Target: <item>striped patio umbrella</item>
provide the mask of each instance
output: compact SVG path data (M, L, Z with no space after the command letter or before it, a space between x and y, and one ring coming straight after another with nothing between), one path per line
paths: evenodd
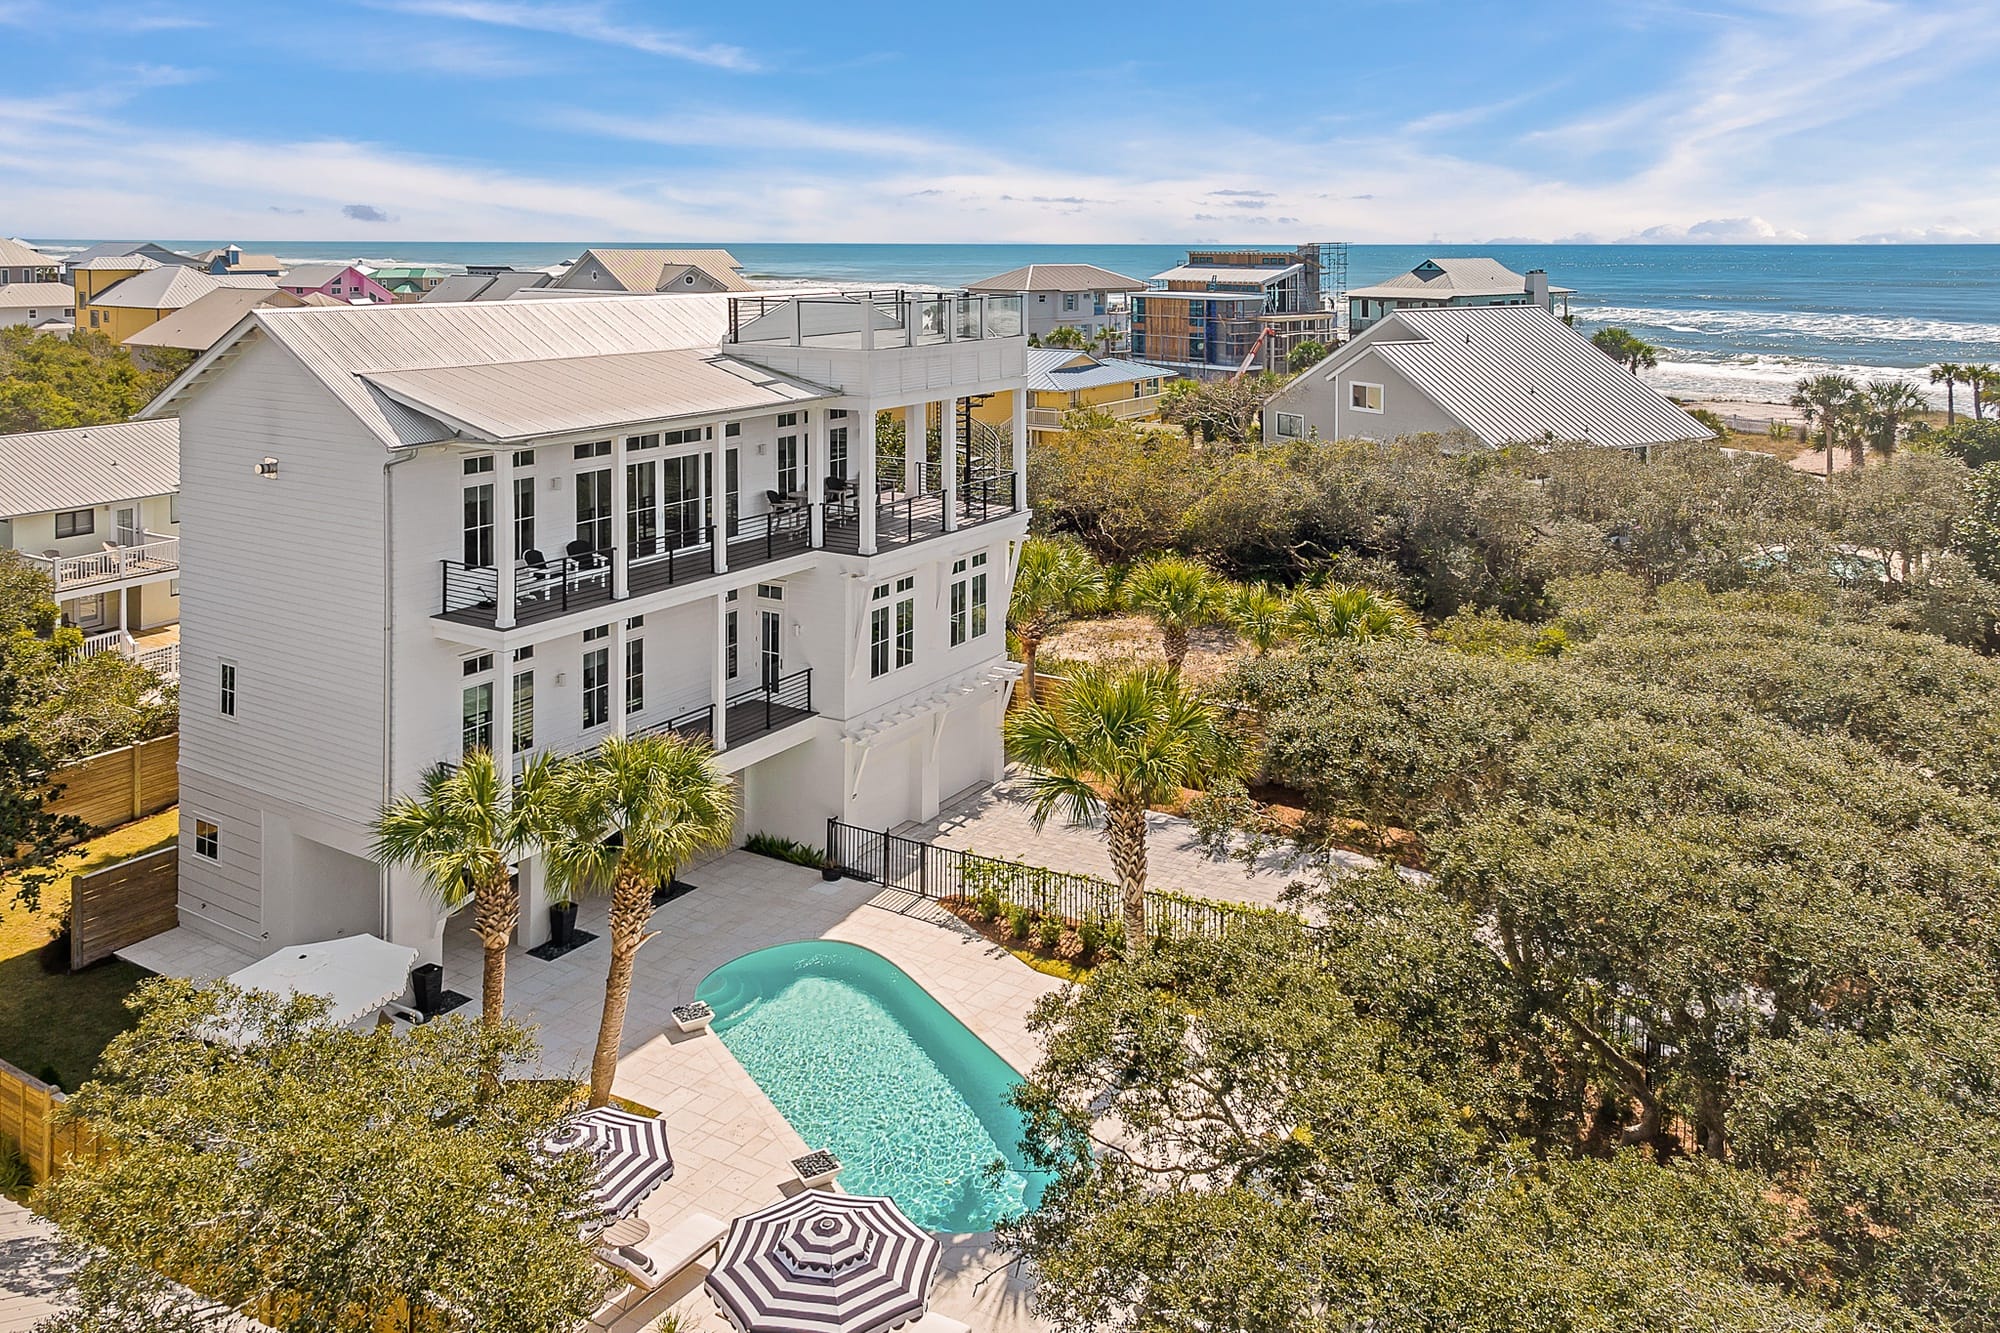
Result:
M736 1220L705 1285L720 1311L742 1333L885 1333L924 1315L942 1254L939 1242L904 1216L891 1199L808 1191Z
M590 1151L597 1159L597 1175L592 1192L603 1214L612 1217L626 1217L656 1187L672 1177L674 1169L664 1118L648 1118L606 1105L572 1115L542 1140L544 1150L551 1153Z

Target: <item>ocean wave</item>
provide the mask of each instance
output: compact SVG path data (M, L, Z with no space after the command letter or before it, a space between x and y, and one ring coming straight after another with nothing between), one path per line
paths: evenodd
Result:
M1844 374L1863 384L1899 379L1917 389L1935 409L1945 407L1943 387L1930 384L1926 370L1781 356L1741 357L1728 360L1685 359L1677 355L1664 355L1655 367L1642 372L1642 379L1661 392L1683 399L1706 399L1785 403L1800 379L1819 374ZM1961 406L1967 401L1965 393L1959 394Z
M1640 307L1577 307L1576 318L1588 324L1638 325L1697 336L1766 336L1793 340L1802 336L1823 342L1985 344L2000 353L2000 323L1983 323L1915 317L1783 310L1754 310L1734 308L1675 309Z

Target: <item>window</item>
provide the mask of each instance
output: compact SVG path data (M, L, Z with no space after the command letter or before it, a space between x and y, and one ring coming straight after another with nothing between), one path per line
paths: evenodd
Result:
M730 609L725 616L725 657L726 679L735 680L738 675L738 646L739 642L738 623L738 612Z
M592 551L608 551L612 543L612 490L610 469L604 469L576 474L576 539L587 543Z
M985 634L987 626L987 596L986 553L979 553L970 557L957 560L953 567L954 578L949 589L949 646L956 647Z
M585 643L601 641L609 637L611 627L606 625L587 628L583 631L582 638Z
M234 664L223 661L220 665L220 710L222 715L232 717L237 713L237 672Z
M661 438L658 433L650 433L627 438L626 445L628 452L648 450L659 447Z
M724 471L725 479L725 513L726 535L732 538L738 535L739 527L740 477L740 450L731 448L725 451Z
M469 753L476 749L492 750L493 686L490 681L482 681L465 688L462 693L461 753Z
M525 645L514 650L511 658L516 663L534 659L534 645Z
M61 538L89 535L94 531L94 511L89 508L57 513L55 517L55 536Z
M899 669L913 664L915 653L915 619L914 576L905 576L897 581L896 587L898 598L896 606L895 667Z
M466 476L491 474L494 469L494 458L490 455L483 455L476 457L468 458L463 461L463 471Z
M607 440L576 445L573 449L573 457L578 460L585 460L610 456L611 442Z
M197 854L205 858L213 860L217 859L219 854L219 830L216 824L208 820L196 819L195 828L194 848Z
M463 494L463 563L468 568L487 568L493 566L494 510L494 489L491 483L465 487Z
M653 460L627 464L627 550L631 557L644 557L658 551L658 463Z
M870 601L879 604L870 606L870 676L877 679L890 671L892 611L887 600L890 594L890 585L885 583L874 588Z
M535 490L533 477L518 477L513 481L515 514L514 521L514 557L518 559L527 551L535 548Z
M1354 410L1375 413L1380 413L1383 409L1382 385L1357 382L1351 382L1350 387L1350 405Z
M700 442L713 439L713 426L693 427L666 431L661 438L666 445L671 446Z
M800 438L797 434L779 435L777 442L777 489L783 494L796 494L803 489L802 483Z
M828 476L845 481L849 475L849 452L848 448L849 428L844 425L828 428Z
M725 424L724 429L724 434L725 438L736 438L741 436L741 422L730 422Z
M625 709L626 714L638 713L643 707L643 639L634 638L627 640L624 665L626 694Z
M783 599L784 591L783 585L766 583L759 583L756 589L756 596L768 600L779 601Z
M531 449L513 451L513 463L516 468L531 468L535 465L536 451Z
M1286 439L1294 439L1303 437L1304 431L1302 414L1279 412L1275 414L1275 433L1277 438Z
M532 749L534 741L534 672L530 670L514 674L512 682L512 728L511 751L516 755Z
M491 670L493 665L493 656L489 652L462 659L462 675L468 677L482 674Z
M1077 310L1078 306L1077 294L1073 293L1063 293L1063 310L1066 312L1073 312Z
M585 651L583 659L583 728L588 729L603 725L609 720L609 648L598 648Z

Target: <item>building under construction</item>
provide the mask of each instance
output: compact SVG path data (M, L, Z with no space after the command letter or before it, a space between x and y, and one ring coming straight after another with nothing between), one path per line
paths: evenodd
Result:
M1244 371L1284 370L1294 347L1311 340L1333 346L1338 340L1341 297L1347 283L1347 245L1338 242L1301 245L1294 249L1221 249L1189 251L1185 264L1153 276L1149 290L1131 297L1130 354L1135 359L1166 366L1198 379L1232 376Z

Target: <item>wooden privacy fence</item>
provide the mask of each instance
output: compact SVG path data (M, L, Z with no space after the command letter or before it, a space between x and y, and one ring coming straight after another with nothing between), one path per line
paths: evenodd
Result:
M71 967L77 969L111 956L117 950L173 928L178 924L177 901L178 877L178 848L173 844L86 874L76 875L72 882L71 927Z
M178 803L178 735L174 734L107 751L55 770L49 778L64 789L49 806L54 813L72 815L95 828L109 828L164 810Z
M98 1161L106 1154L100 1142L87 1127L75 1123L58 1128L53 1123L53 1111L65 1099L61 1091L0 1060L0 1138L9 1141L19 1153L34 1184L39 1185L63 1171L72 1160Z

